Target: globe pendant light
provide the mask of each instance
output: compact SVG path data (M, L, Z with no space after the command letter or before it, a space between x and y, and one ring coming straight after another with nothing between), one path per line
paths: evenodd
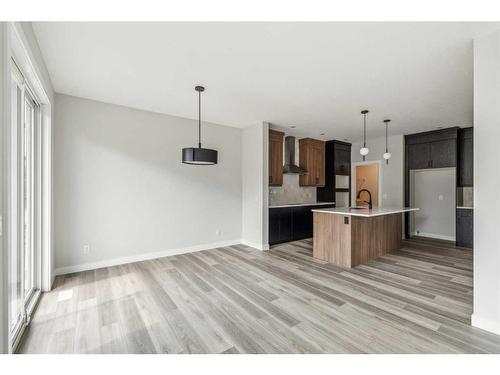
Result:
M386 136L385 134L386 142L386 147L384 155L383 153L383 157L386 161L386 164L388 164L391 157L391 153L388 152L388 125L391 120L389 119L383 120L384 124L385 122L386 130Z
M366 146L366 116L369 111L368 110L364 110L360 112L363 116L363 146L360 150L360 153L363 157L363 161L365 161L365 158L368 153L369 153L369 149Z
M198 148L182 148L182 162L186 164L199 165L212 165L217 164L218 160L218 154L217 150L209 149L201 147L201 93L206 89L201 86L196 86L195 89L198 93L199 98L198 102L199 106L198 127Z

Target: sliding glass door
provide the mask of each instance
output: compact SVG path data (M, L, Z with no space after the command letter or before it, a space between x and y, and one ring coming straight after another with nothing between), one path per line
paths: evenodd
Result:
M38 177L40 166L40 107L20 71L13 61L14 71L12 78L12 129L13 143L16 148L15 153L16 157L11 166L17 176L12 191L12 201L18 203L15 211L17 219L12 234L15 240L11 249L10 276L10 324L13 344L17 341L25 325L29 322L31 311L38 297L40 288L40 248L37 243L37 230L39 225L37 205L39 201L40 182Z

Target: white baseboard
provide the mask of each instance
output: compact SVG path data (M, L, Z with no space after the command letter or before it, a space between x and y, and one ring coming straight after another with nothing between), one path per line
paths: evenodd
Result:
M426 232L422 232L416 233L418 232L413 232L412 235L415 236L419 236L437 239L449 241L456 241L456 238L452 236L449 236L431 233Z
M478 328L491 332L495 334L500 335L500 320L493 320L479 316L476 314L472 314L471 319L471 325Z
M256 249L266 251L264 250L269 250L269 246L268 244L264 245L242 239L241 242L243 244L247 246L252 247Z
M62 275L70 273L78 272L96 269L141 261L159 258L169 256L201 251L215 248L235 245L243 243L241 239L233 240L199 245L175 249L171 249L163 251L141 254L130 256L87 263L69 266L61 267L55 269L55 275Z

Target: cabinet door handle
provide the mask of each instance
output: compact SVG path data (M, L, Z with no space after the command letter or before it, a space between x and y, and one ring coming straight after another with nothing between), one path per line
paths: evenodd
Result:
M273 183L272 182L273 178L271 177L273 176L269 176L269 182Z

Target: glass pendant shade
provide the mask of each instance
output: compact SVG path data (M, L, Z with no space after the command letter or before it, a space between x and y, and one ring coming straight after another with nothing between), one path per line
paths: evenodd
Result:
M360 149L360 153L363 157L364 156L368 155L369 151L370 150L366 147L364 147Z
M391 157L391 153L387 152L383 154L383 158L386 160L389 160Z

